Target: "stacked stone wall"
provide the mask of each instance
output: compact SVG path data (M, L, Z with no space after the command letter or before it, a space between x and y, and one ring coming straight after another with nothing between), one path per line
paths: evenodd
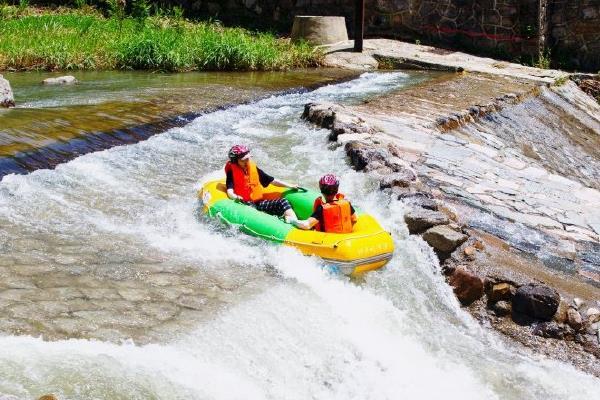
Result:
M523 61L534 60L541 54L550 54L555 66L572 67L595 72L600 69L600 0L365 0L365 27L367 36L389 37L412 41L419 40L455 49L479 53L512 60L519 58ZM348 31L352 34L355 0L149 0L164 6L182 6L189 16L201 16L219 20L227 24L243 25L252 28L272 29L284 33L290 32L294 15L331 15L346 17ZM47 0L31 0L32 3L45 3Z
M561 65L594 71L600 70L600 0L551 0L548 11L548 46L552 50L554 59Z

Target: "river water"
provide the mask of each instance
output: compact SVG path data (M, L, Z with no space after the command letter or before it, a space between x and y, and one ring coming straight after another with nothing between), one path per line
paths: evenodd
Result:
M27 400L51 391L63 399L391 399L405 398L516 399L590 399L598 395L600 381L569 366L532 355L483 327L462 310L438 271L436 258L420 239L409 236L403 221L403 206L377 190L377 182L348 168L341 148L331 148L325 131L315 129L299 119L304 104L319 100L354 104L427 78L398 72L364 75L352 81L323 87L308 93L288 93L204 115L142 142L87 154L49 170L38 170L27 175L7 175L0 182L0 331L0 393ZM300 256L296 251L244 236L200 215L196 194L201 182L222 168L227 150L233 143L248 143L258 164L279 178L313 187L321 174L332 171L342 177L341 189L355 203L374 214L394 236L397 250L388 266L355 282L323 270L317 259Z

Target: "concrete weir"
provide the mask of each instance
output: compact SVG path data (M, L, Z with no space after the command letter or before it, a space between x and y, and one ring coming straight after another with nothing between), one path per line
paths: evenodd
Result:
M566 72L540 69L423 46L387 40L366 40L365 53L356 55L347 50L351 43L331 47L325 62L333 66L367 70L379 67L437 70L448 72L420 85L393 92L359 105L345 106L329 103L307 105L303 116L322 127L331 129L330 139L344 146L353 166L380 179L380 187L407 206L406 220L410 234L420 234L440 258L441 269L458 298L478 319L539 352L568 361L600 377L597 358L590 364L589 353L600 359L596 311L600 300L600 210L600 152L600 104L577 87ZM499 307L494 292L504 286L515 289L527 285L545 285L560 294L560 305L552 321L541 323L534 318L525 323L522 317L510 312L510 295ZM566 314L575 299L583 299L586 306ZM574 313L586 314L593 314L582 327ZM416 223L427 223L428 232L413 232ZM450 236L466 235L449 248ZM440 240L430 240L435 232ZM474 291L469 282L478 284ZM409 175L415 179L399 179Z

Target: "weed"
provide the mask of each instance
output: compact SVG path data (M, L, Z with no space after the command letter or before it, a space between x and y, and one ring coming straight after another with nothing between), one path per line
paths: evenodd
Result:
M565 84L569 81L569 77L568 75L564 75L560 77L555 79L554 84L554 86L561 86Z
M549 69L550 67L551 61L551 57L550 53L547 49L546 51L540 52L537 59L533 65L534 67L542 69Z
M164 71L217 70L277 70L295 67L317 66L324 55L307 44L292 44L271 34L255 33L239 28L226 28L215 22L193 23L185 20L181 11L171 11L172 16L146 16L142 25L139 18L126 17L121 3L117 0L112 0L110 18L105 18L96 13L74 11L50 13L35 16L19 16L4 20L0 26L0 70L10 68L19 70L94 69L144 69ZM141 11L150 9L144 6Z

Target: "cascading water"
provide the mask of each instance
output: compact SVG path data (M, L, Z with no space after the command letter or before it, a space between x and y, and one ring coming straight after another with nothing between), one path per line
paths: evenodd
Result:
M309 93L276 96L258 102L204 115L182 128L176 128L141 143L82 156L53 170L40 170L25 176L8 175L0 183L0 268L6 288L0 294L4 331L44 334L51 342L27 335L0 337L0 393L26 399L51 391L63 399L287 399L500 398L591 399L598 393L599 380L556 362L537 358L478 325L458 304L437 270L436 259L420 239L409 237L402 219L402 203L391 202L368 176L348 169L340 148L330 149L325 134L298 120L304 104L311 101L358 102L413 82L403 73L366 74L351 82L324 87ZM322 173L333 172L342 177L342 189L355 203L375 214L394 235L397 253L385 269L368 274L359 284L321 270L318 260L244 235L200 216L196 195L199 179L222 168L227 148L238 142L249 144L255 160L268 172L286 180L313 187Z

